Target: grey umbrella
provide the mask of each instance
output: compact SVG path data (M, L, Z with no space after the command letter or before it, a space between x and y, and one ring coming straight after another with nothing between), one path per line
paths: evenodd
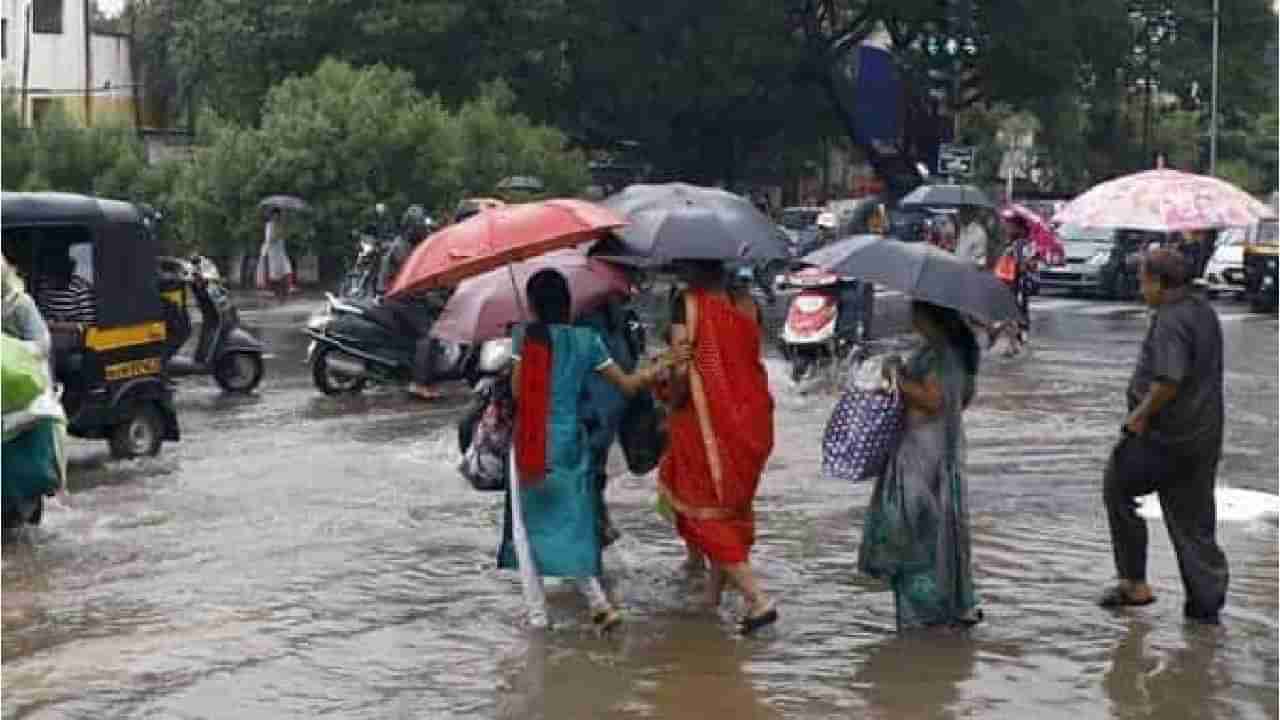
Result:
M303 200L295 196L287 195L273 195L263 199L259 203L259 207L265 209L272 209L293 210L300 211L309 209L309 205Z
M1019 311L1013 296L1007 287L991 273L980 271L972 263L926 243L908 243L875 235L862 235L843 239L803 257L802 262L823 268L838 275L855 277L907 293L914 298L951 308L992 323L1017 318Z
M626 217L629 224L593 249L593 254L615 257L628 256L642 260L642 264L663 264L677 260L696 259L759 262L789 258L787 247L774 222L762 213L747 199L722 190L679 183L657 185L637 184L604 200L602 204Z
M903 207L923 207L927 206L942 207L973 207L994 208L995 206L983 191L971 185L937 184L939 185L925 185L917 188L903 198L899 205Z

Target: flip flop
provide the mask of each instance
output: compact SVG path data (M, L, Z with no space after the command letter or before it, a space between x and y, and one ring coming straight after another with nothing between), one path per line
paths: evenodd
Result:
M592 618L592 622L600 633L606 633L618 626L622 621L622 614L613 608L600 611L594 614Z
M771 607L766 611L758 615L754 616L749 615L742 618L739 624L739 631L741 635L746 636L750 635L760 629L777 622L779 618L779 614L776 607Z
M1127 591L1121 586L1114 586L1103 594L1099 601L1099 605L1105 608L1136 607L1148 605L1154 603L1156 599L1154 595L1144 599L1136 599L1129 595Z

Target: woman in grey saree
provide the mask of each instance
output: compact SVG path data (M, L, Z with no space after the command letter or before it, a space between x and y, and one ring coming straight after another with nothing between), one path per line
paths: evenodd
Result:
M909 358L905 368L894 368L907 410L907 425L900 444L874 487L859 553L859 568L863 573L888 581L894 593L898 630L935 625L970 625L980 621L970 568L970 539L964 470L966 448L962 414L973 396L979 356L976 340L961 316L952 310L917 301L912 306L913 325L926 343Z

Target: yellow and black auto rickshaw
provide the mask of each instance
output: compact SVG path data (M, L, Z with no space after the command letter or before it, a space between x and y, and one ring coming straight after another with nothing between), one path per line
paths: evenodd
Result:
M1254 229L1244 250L1245 295L1255 311L1274 311L1277 307L1280 294L1280 273L1277 268L1280 263L1280 228L1275 220L1265 220L1260 223Z
M143 223L137 208L130 203L62 193L4 193L0 197L0 219L3 225L2 253L24 278L52 333L54 376L63 386L62 402L67 413L70 433L77 437L108 440L114 457L157 455L163 440L179 440L173 385L164 371L167 329L157 279L157 249L155 237Z

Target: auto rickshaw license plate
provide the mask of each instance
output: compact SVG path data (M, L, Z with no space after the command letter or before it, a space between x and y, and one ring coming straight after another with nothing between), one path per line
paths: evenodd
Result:
M114 364L104 367L104 373L106 381L112 381L133 378L142 376L159 374L161 370L161 358L147 358L145 359Z

